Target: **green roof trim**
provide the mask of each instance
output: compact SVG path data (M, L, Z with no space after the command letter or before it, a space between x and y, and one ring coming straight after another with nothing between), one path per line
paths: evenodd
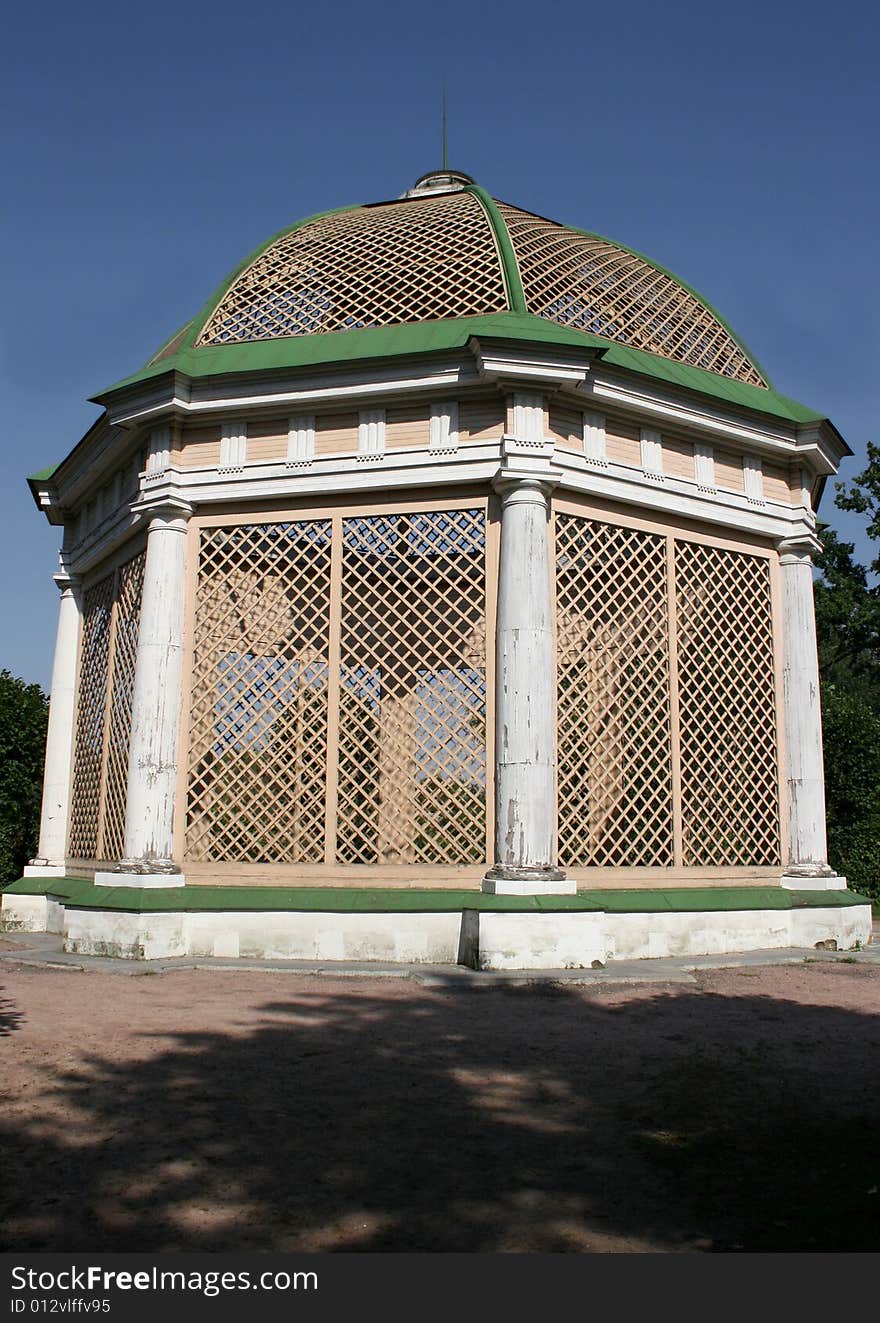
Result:
M60 463L56 463L37 473L29 476L26 480L30 483L45 481L51 478L60 466Z
M528 312L518 263L507 227L494 200L488 192L476 184L465 190L478 198L482 204L487 215L499 249L510 309L515 312L524 314Z
M355 360L378 359L464 348L471 337L480 336L599 350L605 362L741 407L752 409L792 422L820 421L826 417L768 388L753 386L585 332L559 326L533 314L509 312L478 316L271 339L195 348L182 346L175 354L145 367L91 398L103 405L108 395L174 370L193 378L346 363ZM218 296L213 297L209 312L214 308Z
M466 909L490 912L547 912L678 913L774 910L820 907L838 908L871 903L867 898L849 891L791 891L775 886L662 889L582 889L574 895L500 896L483 894L479 890L414 888L388 890L383 888L226 886L189 884L181 888L153 889L96 886L84 878L25 878L2 889L9 895L56 895L73 908L141 913L231 911L353 913L398 913L459 912Z

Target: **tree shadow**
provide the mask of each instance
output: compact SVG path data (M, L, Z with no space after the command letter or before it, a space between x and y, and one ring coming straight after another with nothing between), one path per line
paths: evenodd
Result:
M720 995L669 989L620 1001L564 984L494 987L346 984L322 979L296 982L289 995L246 1009L236 1030L134 1038L129 1060L115 1061L93 1053L64 1075L47 1078L32 1121L3 1131L5 1248L35 1250L523 1251L872 1250L880 1243L877 1068L880 1029L877 1017L835 1007L807 1005L761 996Z
M20 1028L23 1022L23 1017L13 1000L6 996L1 986L0 988L0 1037L4 1037L9 1035Z

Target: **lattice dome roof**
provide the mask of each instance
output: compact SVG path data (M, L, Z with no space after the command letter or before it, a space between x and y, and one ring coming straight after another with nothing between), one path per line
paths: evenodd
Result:
M770 384L748 350L719 316L698 294L651 260L605 238L563 225L492 198L464 174L440 172L424 177L399 200L337 210L307 219L273 237L234 272L205 311L151 361L156 364L187 344L193 349L434 322L512 312L531 314L562 327L763 388Z

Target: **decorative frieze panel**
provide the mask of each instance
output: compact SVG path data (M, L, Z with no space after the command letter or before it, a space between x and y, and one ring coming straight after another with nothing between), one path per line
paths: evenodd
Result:
M386 445L386 416L384 408L360 411L358 422L358 459L362 461L381 461L385 453Z
M698 487L705 492L715 492L716 488L715 479L714 455L712 447L701 443L694 443L694 474Z
M456 453L459 447L459 405L454 400L431 404L429 439L429 450L433 453Z
M544 417L544 397L540 394L525 392L518 392L513 396L512 419L512 438L520 446L536 449L542 449L545 442Z
M761 505L765 504L764 484L762 462L759 457L747 455L742 457L743 481L743 488L746 496L751 503Z
M290 418L288 427L287 466L291 468L308 467L314 458L316 451L316 422L314 414L298 414Z
M230 421L222 423L220 450L219 472L224 473L236 473L241 471L247 459L247 424L240 421Z
M661 432L653 428L644 427L640 428L640 456L642 470L646 476L656 480L662 480L663 474L663 449Z
M596 413L583 413L583 453L588 462L601 467L607 467L608 461L606 445L606 420L604 415Z
M166 424L156 428L151 431L148 445L146 467L146 475L148 479L154 479L163 475L170 465L171 461L171 427Z

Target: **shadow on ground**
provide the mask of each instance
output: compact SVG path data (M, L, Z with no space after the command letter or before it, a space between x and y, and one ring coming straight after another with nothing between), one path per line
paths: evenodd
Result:
M14 1001L5 995L2 986L0 986L0 1037L7 1036L19 1028L22 1022L22 1017Z
M569 1251L640 1250L875 1250L880 1240L878 1177L878 1017L751 994L748 982L731 995L657 988L614 998L572 986L438 987L298 980L289 995L243 1007L239 1025L221 1032L163 1033L133 1046L140 1059L111 1060L97 1050L60 1075L47 1069L27 1123L2 1129L4 1249ZM137 980L144 997L154 980ZM239 986L229 975L229 998Z

